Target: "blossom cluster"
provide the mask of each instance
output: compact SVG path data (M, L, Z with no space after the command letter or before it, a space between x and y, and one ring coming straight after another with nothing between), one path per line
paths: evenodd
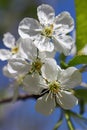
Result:
M55 12L53 8L49 5L45 4L41 4L43 5L38 6L37 11L38 20L31 18L24 18L19 24L18 31L20 38L16 41L14 37L11 33L7 32L8 33L4 34L3 42L7 49L0 49L0 59L3 61L7 60L7 65L3 67L3 72L6 76L15 80L17 84L17 86L21 86L24 91L31 95L39 95L41 96L37 99L36 106L36 110L46 115L50 114L54 111L55 107L59 106L63 108L64 109L70 109L75 105L78 103L78 99L76 98L72 92L72 89L77 86L80 85L81 81L81 74L77 68L73 67L68 67L67 69L63 69L59 66L54 58L55 53L57 52L62 53L66 56L70 54L74 41L72 37L68 34L73 30L74 26L74 21L70 14L68 14L70 13L65 11L56 16L55 17Z

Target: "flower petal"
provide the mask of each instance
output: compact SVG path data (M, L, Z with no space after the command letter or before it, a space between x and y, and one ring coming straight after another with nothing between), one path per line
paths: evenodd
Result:
M64 109L71 109L73 106L78 104L78 100L75 96L70 93L72 92L62 91L61 91L59 95L58 93L58 96L56 98L58 104Z
M55 107L55 98L52 98L51 95L45 94L45 95L39 98L38 99L36 103L36 108L37 112L39 112L45 115L49 115L54 111Z
M54 24L54 27L55 33L64 34L66 34L73 30L74 26L74 21L70 14L69 13L65 11L66 12L63 12L57 16L56 16Z
M61 35L63 36L54 36L53 38L55 49L55 50L61 52L59 53L64 53L65 56L66 54L66 56L70 54L72 47L74 41L73 40L71 36Z
M46 58L44 63L41 69L42 73L42 76L45 78L50 81L54 81L57 80L57 74L58 74L57 70L58 68L57 64L55 60L50 58Z
M21 51L22 55L23 56L25 57L30 61L34 60L37 56L37 49L35 45L34 45L32 40L28 38L24 39L22 39L20 40L21 46L22 53Z
M40 25L39 25L38 21L32 18L25 18L20 22L18 30L19 34L22 38L30 38L34 39L34 37L35 37L40 33L41 29Z
M6 66L4 66L3 69L3 74L8 77L11 78L15 78L17 76L17 72L12 70L11 72L11 69L9 73L9 69L8 65Z
M15 71L17 71L18 74L24 74L28 73L29 70L31 66L23 59L19 58L13 58L11 59L10 59L8 63L9 67ZM10 70L9 69L9 71L10 71Z
M11 56L11 52L8 50L4 49L0 49L0 60L5 61L3 60L8 60Z
M46 51L44 52L45 54L44 55L46 56L42 56L46 58L46 57L53 58L55 57L56 51L54 50L51 52Z
M38 6L37 11L38 18L41 24L44 25L52 24L54 19L55 15L54 9L49 5L45 4L41 4L43 5Z
M3 41L5 46L9 48L11 48L15 46L15 37L10 33L8 32L4 34L4 36Z
M59 81L60 81L62 88L66 89L71 88L73 88L81 84L82 77L80 72L79 71L79 70L74 67L71 67L67 68L67 69L62 71L60 77Z
M35 46L40 50L38 51L42 51L40 52L45 51L52 52L54 48L54 46L52 42L51 42L49 38L45 37L46 36L39 35L35 41L34 42Z
M40 93L42 90L43 89L41 85L40 84L40 80L43 80L39 78L42 78L37 74L33 74L35 75L28 75L24 78L23 85L24 85L23 89L30 94L40 94Z

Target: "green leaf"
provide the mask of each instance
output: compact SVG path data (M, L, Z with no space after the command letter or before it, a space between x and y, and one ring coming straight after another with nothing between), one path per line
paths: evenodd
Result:
M68 64L69 66L73 66L81 64L87 64L87 55L78 55L80 56L75 56L74 58L70 60Z
M76 40L77 52L82 49L85 45L86 43L87 45L87 0L75 0L76 8Z
M87 104L87 89L77 89L79 90L75 90L75 96L79 99L84 100Z
M66 62L61 61L60 64L61 68L64 69L68 68L68 64L64 63Z

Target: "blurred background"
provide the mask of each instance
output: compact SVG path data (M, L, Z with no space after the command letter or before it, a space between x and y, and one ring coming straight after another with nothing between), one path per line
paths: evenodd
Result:
M0 0L0 49L4 47L2 42L3 34L7 32L11 32L16 38L17 40L18 36L18 26L20 21L25 17L32 17L37 19L37 14L36 9L37 11L37 6L43 3L46 3L50 5L55 9L56 15L63 11L69 11L72 17L75 19L75 9L74 0ZM15 103L11 103L2 105L0 105L0 130L52 130L54 126L57 121L60 114L60 110L56 108L53 114L49 116L45 116L40 114L35 111L35 100L31 99L28 100L24 101L19 101ZM3 96L11 96L12 94L12 92L7 92L8 87L11 82L8 78L4 76L2 72L2 67L7 63L5 62L1 62L0 60L0 97L3 98ZM65 119L63 123L63 124L60 128L60 130L67 130L67 126L65 124ZM79 110L78 106L75 108L73 108L77 111Z

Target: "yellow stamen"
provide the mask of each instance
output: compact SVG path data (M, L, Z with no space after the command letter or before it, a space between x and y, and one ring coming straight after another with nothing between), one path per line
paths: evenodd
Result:
M19 48L17 47L15 47L11 49L12 54L16 54L18 52Z
M60 86L59 82L55 81L54 81L50 83L49 86L49 90L53 93L55 94L59 92L60 90Z
M47 37L51 37L53 32L53 24L49 26L47 26L43 29L42 34L43 35Z
M32 63L32 67L31 71L40 73L41 69L41 68L43 64L39 58L38 58Z

